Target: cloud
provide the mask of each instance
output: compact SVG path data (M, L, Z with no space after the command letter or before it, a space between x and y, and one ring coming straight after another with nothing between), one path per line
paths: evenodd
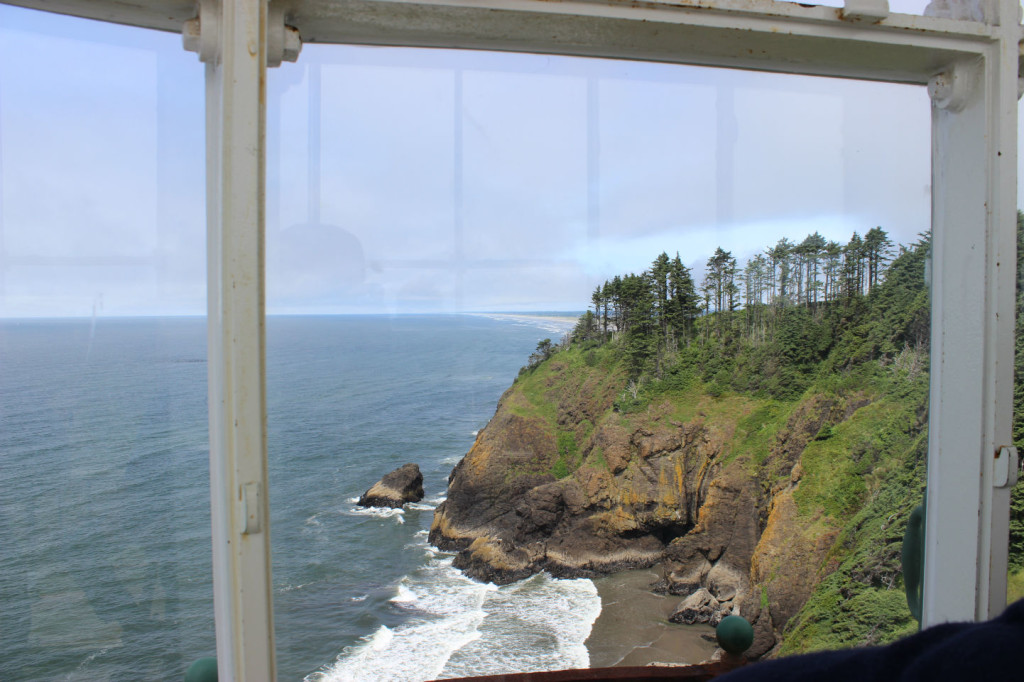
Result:
M300 63L270 72L267 239L268 299L272 311L404 311L583 307L595 285L616 274L642 270L663 250L698 268L718 245L743 258L786 236L796 241L815 231L839 242L879 224L904 244L929 226L930 113L927 95L918 87L619 61L461 51L307 46ZM2 6L4 29L0 30L0 112L3 248L0 316L50 311L89 315L95 296L103 294L105 314L205 310L205 240L202 66L171 36L54 17L59 35L47 35L49 17ZM317 63L322 74L318 128L312 130L310 75Z

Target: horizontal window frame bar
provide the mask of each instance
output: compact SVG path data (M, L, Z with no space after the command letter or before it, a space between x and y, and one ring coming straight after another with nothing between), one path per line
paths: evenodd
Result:
M986 47L999 40L1002 28L983 23L895 13L876 24L844 22L841 9L766 0L724 0L716 3L673 0L649 0L642 4L580 0L552 2L538 0L274 0L284 11L285 21L298 29L304 43L316 43L471 49L612 58L920 84L955 60L983 56ZM191 0L1 0L8 4L166 31L180 31L184 22L196 15Z

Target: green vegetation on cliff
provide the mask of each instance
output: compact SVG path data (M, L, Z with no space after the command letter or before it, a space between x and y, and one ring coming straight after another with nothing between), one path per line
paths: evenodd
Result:
M899 552L907 515L922 500L927 433L929 298L924 280L929 238L901 250L890 264L891 244L878 227L840 247L813 235L798 246L784 241L739 268L729 253L719 249L709 260L701 301L678 257L658 256L647 271L608 282L593 295L594 312L584 315L568 341L551 361L590 353L591 363L614 369L609 375L626 385L613 403L618 414L640 413L667 399L677 420L688 421L699 410L709 424L723 419L722 411L741 411L722 462L738 460L758 481L767 500L789 487L796 514L784 527L825 547L801 576L817 585L797 611L772 624L782 633L781 653L891 641L915 628L903 596ZM783 584L777 563L751 569L766 608L780 607L791 587ZM809 442L787 454L779 445L802 412L816 411L822 423ZM525 386L543 380L545 367L523 373L524 390L543 395L543 388ZM774 514L774 500L761 513Z
M927 435L929 300L925 282L929 237L894 252L883 230L876 228L842 246L811 235L798 245L784 240L740 266L721 248L710 259L700 288L677 256L659 255L646 272L615 278L593 292L592 306L562 343L541 342L468 454L452 472L447 500L436 510L429 539L441 548L458 552L454 565L479 579L508 582L545 570L557 576L594 575L661 562L665 575L657 589L687 597L672 618L680 622L715 622L726 613L738 611L755 626L754 656L889 642L917 628L904 599L900 547L910 511L922 501ZM1024 495L1015 494L1011 563L1018 568L1024 563ZM1010 581L1022 588L1024 572ZM1024 419L1014 433L1024 437Z
M900 547L908 513L922 500L926 446L929 303L924 274L930 244L926 236L891 259L891 244L878 227L842 248L813 234L796 246L785 240L739 269L729 253L719 249L709 260L703 286L698 290L680 259L661 254L645 273L615 278L593 293L594 310L581 317L572 335L559 346L540 349L516 382L535 416L542 417L561 443L568 435L582 458L560 452L551 472L559 480L583 468L609 466L600 447L583 447L596 422L620 421L627 429L651 430L664 417L673 423L718 425L727 436L716 462L723 467L740 467L759 487L760 500L751 500L751 513L759 513L760 534L750 571L761 610L769 612L771 626L781 637L780 654L888 642L916 628L905 602L900 567ZM565 405L600 386L600 394L615 390L610 412L579 421L567 417ZM768 535L792 533L792 548L779 548Z
M823 538L838 533L816 575L820 582L802 608L785 625L780 654L890 641L915 629L904 600L899 554L907 517L922 496L927 422L929 303L923 272L930 244L927 235L888 263L891 243L877 227L862 240L856 234L844 248L812 234L798 246L783 240L739 269L730 254L719 248L708 260L701 301L686 269L663 253L644 274L612 279L593 294L594 313L582 317L568 344L570 348L599 346L605 355L618 359L619 375L628 375L627 387L615 403L620 412L638 412L662 397L671 397L680 416L707 395L720 400L742 396L755 401L749 413L739 421L728 458L746 457L767 488L774 486L768 460L768 449L799 405L815 398L838 400L860 396L866 403L856 419L825 425L800 454L801 478L792 495L800 515L818 519ZM1024 448L1024 215L1018 215L1018 303L1014 441ZM1010 599L1024 597L1024 481L1013 491L1010 543ZM770 590L762 584L766 607Z
M1024 454L1024 213L1018 212L1017 247L1016 311L1015 332L1015 363L1013 440L1020 452ZM1010 574L1008 583L1008 597L1011 602L1024 597L1024 477L1017 484L1012 492L1009 549Z

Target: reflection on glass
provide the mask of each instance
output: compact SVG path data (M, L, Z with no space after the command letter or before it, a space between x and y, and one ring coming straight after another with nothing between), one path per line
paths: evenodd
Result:
M0 602L0 679L180 679L188 663L214 650L205 393L205 321L200 317L167 317L182 314L201 315L205 304L202 166L203 156L201 71L180 49L180 41L168 36L4 7L0 12L0 436Z
M924 276L929 226L929 102L919 88L660 65L523 55L311 46L300 63L271 74L268 141L268 382L276 618L281 676L312 679L423 679L577 667L701 661L712 653L703 636L722 614L738 612L755 624L759 654L780 642L786 651L887 641L914 628L901 591L897 542L911 508L920 500L926 439L928 302ZM361 508L356 500L381 477L410 461L422 471L425 498L398 508Z

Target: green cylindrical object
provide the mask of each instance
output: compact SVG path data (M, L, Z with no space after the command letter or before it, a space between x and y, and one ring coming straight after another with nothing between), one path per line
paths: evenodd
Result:
M920 625L922 618L922 610L924 554L924 536L926 512L924 504L915 507L910 516L905 533L901 551L903 577L908 606L911 613Z
M732 615L724 617L716 629L716 638L720 647L729 654L741 654L752 645L754 637L753 629L749 622L740 616Z
M205 657L197 660L188 667L184 678L185 682L218 682L218 676L217 663L215 657Z

